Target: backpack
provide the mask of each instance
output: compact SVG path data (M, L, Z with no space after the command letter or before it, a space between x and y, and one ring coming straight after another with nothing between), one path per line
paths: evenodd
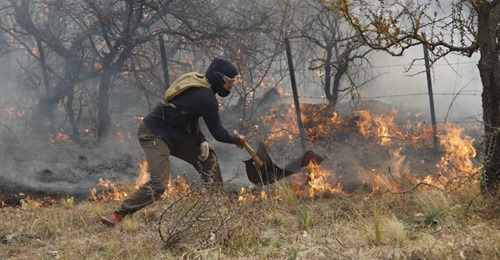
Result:
M203 74L196 72L191 72L182 75L172 83L165 93L162 102L165 105L170 105L169 101L182 93L187 89L193 87L202 87L211 88L211 85Z

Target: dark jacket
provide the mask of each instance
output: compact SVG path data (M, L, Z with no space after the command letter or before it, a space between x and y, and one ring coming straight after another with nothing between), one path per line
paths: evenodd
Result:
M171 149L184 140L190 134L196 134L200 143L207 140L199 128L199 117L203 118L208 129L214 138L218 141L226 143L236 144L240 140L238 136L227 131L223 126L219 115L218 102L215 96L216 90L203 87L193 87L186 90L181 94L170 101L178 108L177 110L169 106L164 106L161 102L151 111L147 114L143 120L146 126L159 135L165 140ZM189 113L189 115L180 114L180 109Z

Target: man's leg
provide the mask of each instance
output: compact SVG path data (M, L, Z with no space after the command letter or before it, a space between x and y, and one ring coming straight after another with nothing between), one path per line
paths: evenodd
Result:
M208 158L203 163L198 159L199 149L200 146L197 139L194 135L190 135L185 141L177 145L172 150L170 154L185 161L189 163L194 166L201 176L204 183L217 184L222 184L223 180L221 174L220 168L217 157L215 152L211 147L210 149Z
M138 131L138 137L140 144L144 150L150 176L150 180L144 184L128 198L121 205L116 211L117 213L126 214L131 214L147 205L151 204L155 200L159 198L164 192L167 186L170 177L169 164L169 160L170 150L166 142L143 124L141 124Z

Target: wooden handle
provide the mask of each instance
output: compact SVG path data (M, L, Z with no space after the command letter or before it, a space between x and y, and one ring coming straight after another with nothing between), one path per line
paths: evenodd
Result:
M244 147L250 155L257 165L259 167L260 167L264 164L262 160L250 146L249 146L246 141L244 144Z

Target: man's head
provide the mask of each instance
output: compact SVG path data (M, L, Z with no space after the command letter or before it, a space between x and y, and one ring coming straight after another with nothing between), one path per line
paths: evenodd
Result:
M234 82L234 78L238 75L238 70L231 61L226 58L220 57L216 57L211 63L208 68L205 74L213 89L215 93L222 97L225 97L229 95L232 88Z

